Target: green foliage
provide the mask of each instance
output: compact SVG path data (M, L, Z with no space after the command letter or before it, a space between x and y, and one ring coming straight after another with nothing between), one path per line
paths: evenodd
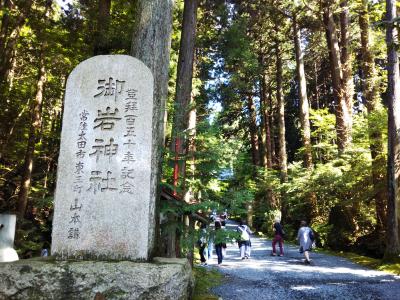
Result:
M192 247L199 231L194 228L189 230L181 223L181 218L196 213L206 217L212 209L221 211L227 208L232 217L245 218L253 210L254 227L270 233L273 218L281 214L288 237L294 237L300 220L306 219L318 233L322 245L336 245L341 248L360 246L360 239L371 236L376 226L375 194L385 189L387 130L387 110L381 106L367 116L362 98L364 74L359 74L361 56L352 55L355 90L352 139L352 146L339 156L336 141L336 123L329 66L329 57L318 1L298 2L265 0L259 1L211 1L199 1L196 48L196 62L192 92L197 118L194 156L183 157L195 167L188 166L185 186L196 200L191 203L165 201L161 205L161 212L170 217L171 221L163 224L163 231L176 231L181 234L183 252L188 253ZM15 211L31 119L30 106L35 96L41 54L45 56L46 77L41 114L41 132L37 137L28 212L24 221L19 224L16 245L21 256L37 255L42 246L50 240L52 198L54 193L63 99L66 77L76 65L93 54L94 43L99 39L98 1L79 0L62 12L52 1L34 1L13 49L13 66L5 83L1 82L0 95L1 109L0 142L0 211ZM310 114L313 162L313 169L305 169L301 161L304 151L300 146L301 128L299 118L298 84L296 78L291 23L294 13L302 29L305 67L308 94L312 109ZM107 29L103 32L102 42L110 53L129 53L131 37L135 25L136 1L113 0ZM173 190L173 169L175 158L170 150L170 136L183 7L184 0L175 3L167 109L168 116L163 166L163 186ZM254 166L251 157L249 114L246 104L251 96L257 111L258 136L263 136L263 105L267 106L274 145L273 167ZM289 158L288 182L280 183L278 162L278 136L276 94L276 44L280 45L283 64L283 91L285 100L287 153ZM383 1L370 1L371 47L377 70L376 86L382 96L386 88L384 29L379 22L384 16L385 9ZM350 8L352 16L349 35L353 37L349 49L355 54L360 47L359 34L357 27L358 2L352 2ZM372 167L370 137L381 134L383 149L374 160L381 165ZM3 5L0 15L2 23L6 14L11 16L7 35L16 30L17 18L21 12L16 10L7 11ZM373 186L371 171L377 172L382 179L381 186ZM262 104L260 90L265 83L267 103ZM235 233L225 232L224 240L235 240ZM311 200L314 196L316 201L315 211L311 211ZM19 8L24 1L14 1Z
M313 129L311 133L312 138L316 141L313 145L316 160L321 161L327 161L335 157L337 152L337 146L335 142L336 138L335 123L335 116L329 113L328 109L323 109L316 111L314 110L310 110L310 119L311 125Z
M342 234L350 238L346 243L355 244L360 237L369 233L374 230L375 218L375 209L373 200L374 194L371 176L371 160L369 145L367 118L362 114L355 115L353 129L353 146L345 153L339 157L335 156L332 141L333 137L330 133L333 117L324 110L312 112L314 130L313 135L319 138L319 142L314 149L314 154L318 153L320 159L312 171L304 169L300 162L294 162L289 167L289 181L280 186L280 190L284 192L286 202L288 207L287 218L294 221L293 226L297 226L299 221L309 216L309 199L311 192L316 196L318 215L312 219L314 228L318 232L322 244L334 244L334 236ZM343 227L346 222L344 216L336 221L340 223L332 223L332 212L334 207L343 207L343 212L349 210L353 211L353 219L349 220L349 228ZM379 117L372 116L375 122L379 122L380 127L385 126L385 111L377 112Z
M257 58L251 46L251 41L246 33L248 22L247 18L238 18L233 23L229 28L229 29L224 32L221 50L221 54L224 58L224 65L227 71L232 72L231 82L232 80L234 85L236 85L239 90L245 90L249 87L243 85L247 84L246 80L256 77L259 65Z
M51 231L51 221L50 217L51 209L51 199L42 199L42 201L37 203L38 207L31 207L30 209L29 218L18 220L18 224L16 232L15 245L20 258L28 258L40 255L41 249L45 248L50 249Z
M224 201L227 201L224 203L227 203L227 207L229 207L230 213L235 216L245 216L247 212L247 204L251 203L253 201L254 197L254 193L250 190L246 189L245 187L241 187L241 188L234 189L234 188L228 191L224 197Z
M195 278L195 282L196 282L194 291L193 300L218 300L218 297L210 294L210 289L221 284L223 279L223 275L216 270L199 267L194 267L193 269Z
M15 241L16 247L22 258L38 254L45 243L49 249L51 225L52 205L55 184L61 127L62 107L66 78L76 65L92 55L97 19L97 1L79 1L63 10L53 1L45 1L39 0L29 7L27 15L13 48L13 65L6 81L0 83L0 100L2 107L0 114L2 120L0 128L0 212L15 212L31 121L31 104L35 98L37 88L40 57L44 56L44 66L46 70L46 80L44 84L43 101L41 109L41 129L36 141L32 171L32 182L25 219L19 221ZM129 53L131 37L134 24L135 2L114 0L111 9L111 21L103 40L112 53ZM23 1L13 1L17 8L11 10L12 18L11 23L1 23L3 33L9 34L7 41L12 40L11 32L16 33L16 19L20 17ZM0 22L4 21L5 6L1 7Z

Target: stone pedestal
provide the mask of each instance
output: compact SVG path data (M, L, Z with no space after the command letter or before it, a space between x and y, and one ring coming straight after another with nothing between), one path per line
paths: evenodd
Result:
M0 262L10 262L19 260L17 252L13 249L15 231L16 221L16 215L10 214L0 214Z
M56 261L53 257L22 260L17 262L0 264L0 277L7 280L0 280L0 299L33 299L37 300L44 299L66 299L70 300L79 299L105 299L109 300L116 299L189 299L194 286L194 281L190 265L186 259L155 258L152 263L124 261L116 262L92 261Z

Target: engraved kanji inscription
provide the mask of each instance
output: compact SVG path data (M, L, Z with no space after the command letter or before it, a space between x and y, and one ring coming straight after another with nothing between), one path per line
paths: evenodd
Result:
M118 112L119 112L117 108L114 109L114 112L111 112L111 108L107 107L105 112L100 111L102 110L98 110L98 118L97 118L93 121L98 124L93 127L93 129L99 128L99 126L101 130L111 130L114 128L115 122L121 120L120 116L119 118L118 116Z
M113 77L109 77L108 81L108 83L106 79L102 79L98 80L98 85L97 89L99 92L93 96L96 98L102 96L114 96L116 101L117 99L117 95L119 95L122 93L125 82L117 79L114 81Z
M111 159L111 157L116 155L118 150L118 144L114 143L114 139L110 138L108 143L106 144L105 144L103 139L95 139L95 143L97 143L97 145L93 145L92 148L95 152L89 153L89 156L96 156L96 162L99 160L100 156L105 156L109 158L109 162Z

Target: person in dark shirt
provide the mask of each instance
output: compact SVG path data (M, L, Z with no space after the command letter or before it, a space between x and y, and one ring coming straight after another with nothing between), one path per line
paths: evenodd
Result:
M220 216L219 215L221 221L222 227L225 227L226 226L226 222L228 218L227 210L225 208L224 212L221 213Z
M225 235L222 228L221 222L217 220L214 224L215 224L214 237L215 248L218 260L218 265L220 265L222 264L223 256L223 248L227 248L226 247Z
M201 222L200 225L200 231L198 243L200 258L202 267L207 265L207 260L204 254L204 252L207 246L207 226L206 224Z
M282 225L280 224L280 220L277 218L276 217L273 227L274 233L274 237L272 243L272 256L276 256L276 244L278 241L279 245L280 252L279 256L283 256L284 255L283 248L283 241L284 233Z

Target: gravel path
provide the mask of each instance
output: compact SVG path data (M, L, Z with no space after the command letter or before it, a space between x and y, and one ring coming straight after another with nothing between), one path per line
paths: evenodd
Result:
M226 255L221 266L216 266L216 255L209 263L209 267L218 269L224 275L225 279L223 284L212 289L212 293L225 300L232 299L308 299L400 299L400 277L381 272L368 269L353 263L343 258L316 253L311 253L312 265L303 264L303 255L299 253L297 246L285 245L285 257L270 257L271 247L271 241L263 238L253 237L251 258L247 260L240 260L237 244L228 245ZM232 229L236 226L232 221L227 224L227 229Z

